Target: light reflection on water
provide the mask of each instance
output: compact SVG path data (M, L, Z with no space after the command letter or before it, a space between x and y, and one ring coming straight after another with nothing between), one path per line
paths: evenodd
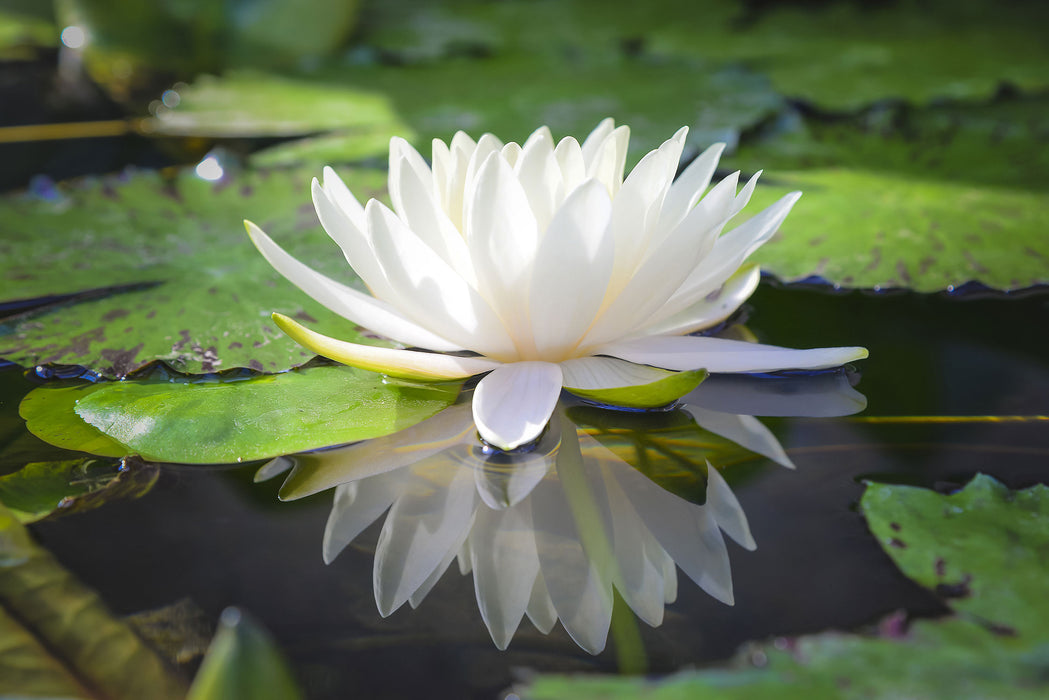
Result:
M547 430L533 447L511 453L492 451L478 440L468 397L436 416L397 434L334 449L279 458L260 468L257 479L269 479L292 468L280 492L282 500L294 500L334 487L334 501L323 536L323 558L328 564L363 531L386 514L374 555L373 586L378 611L385 617L406 604L416 608L456 560L461 574L472 574L478 609L496 647L506 649L525 616L545 635L559 621L578 646L595 655L605 648L616 593L651 627L662 624L664 607L678 596L677 567L708 594L728 605L734 602L725 535L746 549L756 548L745 516L722 472L759 454L785 467L794 467L776 438L755 415L836 416L862 411L866 399L853 389L844 371L807 376L775 377L711 377L672 410L641 414L609 410L562 399Z

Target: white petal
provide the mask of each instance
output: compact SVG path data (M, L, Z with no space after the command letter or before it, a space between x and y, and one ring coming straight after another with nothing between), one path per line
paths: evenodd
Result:
M557 621L557 614L554 608L542 574L540 573L533 584L531 596L526 611L527 616L534 626L543 634L548 634L553 628Z
M755 550L757 546L752 536L744 511L722 475L707 461L708 470L707 497L706 503L719 527L732 539L738 544L744 548L751 551Z
M448 553L457 551L468 534L473 520L476 496L469 470L457 469L448 475L447 465L442 461L443 469L435 470L445 478L439 481L421 477L411 484L410 490L399 497L390 510L376 546L373 574L373 586L378 610L384 618L406 602L410 597L446 559ZM425 470L425 462L415 468Z
M785 467L793 469L794 465L779 442L768 428L753 416L717 412L686 404L685 408L693 417L698 425L706 430L721 436L753 452L763 455Z
M670 377L665 370L608 357L584 357L559 362L563 375L563 385L569 389L596 390L641 386Z
M592 322L603 301L614 261L613 240L608 230L612 204L605 187L596 180L590 180L573 192L559 209L537 251L531 284L530 303L531 326L536 348L541 357L555 357L570 353Z
M389 189L392 203L395 211L408 222L405 212L413 205L413 197L420 192L404 193L401 188L401 182L406 179L420 183L428 199L433 199L433 175L429 167L420 155L405 139L396 136L391 138L389 152ZM405 178L404 170L411 171L409 177Z
M610 343L597 349L596 354L606 354L633 362L671 369L680 370L705 368L710 372L770 372L789 369L820 369L836 367L868 356L867 349L858 347L841 347L806 349L791 349L712 337L674 336L653 336Z
M566 196L586 179L587 170L582 151L577 141L571 137L565 137L557 145L555 149L555 156L561 168L564 185L564 192Z
M773 236L802 193L794 192L785 196L775 203L739 226L718 238L709 252L660 312L659 318L666 318L689 306L719 287L740 267L746 258L765 242Z
M543 362L518 362L501 366L483 378L476 388L473 400L473 414L480 435L489 443L504 450L512 450L535 439L541 432L549 420L560 394L562 379L561 369L555 364Z
M312 182L312 195L316 213L325 231L342 250L347 261L375 297L396 306L398 295L391 287L385 274L375 257L374 251L363 227L359 227L337 204L315 178Z
M502 510L512 507L527 497L548 473L553 463L553 459L549 455L537 451L522 453L497 453L481 464L473 465L476 487L482 501L492 510Z
M343 447L294 455L291 459L296 467L286 480L280 492L280 500L295 500L342 484L364 480L408 466L442 452L455 445L475 441L476 430L473 423L471 408L467 403L450 407L428 419L387 436L362 441Z
M441 337L406 318L389 304L335 281L312 269L294 258L274 242L260 229L249 221L245 224L252 241L269 263L286 278L315 300L345 318L374 332L401 343L441 351L456 351L464 348Z
M620 127L606 137L604 142L600 144L593 156L588 157L584 147L584 158L587 164L587 177L597 179L605 186L612 198L617 194L622 183L629 136L629 129L625 127Z
M684 403L719 412L759 416L800 416L825 417L849 415L863 410L867 404L866 398L852 387L844 371L807 376L759 377L744 375L722 375L710 377L698 388L682 399Z
M612 514L613 528L612 537L616 562L616 588L633 611L650 626L659 626L663 621L664 601L662 558L658 564L646 553L646 548L665 557L665 552L652 536L614 477L622 469L633 469L630 465L623 463L609 463L606 469L606 489Z
M414 321L425 324L436 332L465 348L487 355L497 356L510 354L512 347L500 321L486 301L447 263L408 229L392 211L376 200L371 200L366 207L366 218L377 257L393 287L400 293L399 308Z
M683 335L712 327L728 318L754 293L760 281L760 268L756 265L749 265L741 268L718 290L667 319L643 326L641 330L650 335Z
M529 508L512 508L497 512L481 507L470 536L470 548L475 594L482 618L497 648L506 649L526 610L539 569L539 561Z
M322 549L323 561L329 565L343 549L387 510L400 492L400 481L397 477L391 478L381 476L341 485L335 489L334 502L324 532Z
M696 204L709 185L721 155L725 147L725 143L715 143L698 156L681 174L670 187L664 202L661 218L661 225L669 229L677 225Z
M390 170L391 192L396 183L400 197L395 201L397 213L410 230L435 252L467 282L476 287L476 282L469 251L463 238L441 207L437 206L433 198L431 174L428 169L423 172L418 165L412 165L405 156L396 161L400 164ZM411 148L405 143L404 148Z
M477 185L467 202L466 221L466 237L481 293L495 311L515 344L517 357L535 355L528 317L528 298L522 292L531 276L538 242L538 228L526 194L510 166L498 153L493 153L481 168L477 178Z
M613 119L609 117L602 120L590 133L583 142L581 149L584 161L588 168L594 161L608 136L612 133L615 128L615 123Z
M394 349L350 343L329 337L306 328L289 317L275 313L272 317L279 328L300 344L323 356L345 364L397 377L427 381L465 378L499 367L499 363L488 359L472 357L463 357L434 353Z
M531 135L524 145L521 155L513 169L527 197L530 207L535 218L537 230L540 235L545 232L563 196L563 182L560 167L554 155L554 143L548 128L542 127Z
M334 170L327 166L323 170L323 188L333 203L335 203L357 228L363 230L364 208Z

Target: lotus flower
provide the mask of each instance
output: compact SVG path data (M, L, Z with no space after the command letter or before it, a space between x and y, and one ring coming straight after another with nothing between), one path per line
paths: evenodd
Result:
M801 193L794 192L732 229L725 230L747 204L756 185L757 174L737 192L738 172L708 188L724 145L710 146L675 179L688 128L682 128L623 177L629 130L603 121L581 144L569 136L555 144L548 127L540 127L521 145L501 142L488 133L476 141L459 131L449 143L433 141L432 169L404 139L391 139L389 189L393 210L374 198L363 207L330 167L311 189L321 223L371 293L367 294L328 278L293 258L253 224L245 222L255 245L279 272L320 303L357 324L415 350L373 347L341 341L309 330L286 316L273 314L277 325L297 342L330 359L394 376L422 380L448 380L483 374L473 398L473 417L483 439L507 451L535 440L547 424L562 389L610 403L654 405L671 401L691 390L707 372L753 372L834 367L868 355L857 347L796 350L718 338L684 335L712 327L730 316L758 285L758 268L742 263L775 232Z

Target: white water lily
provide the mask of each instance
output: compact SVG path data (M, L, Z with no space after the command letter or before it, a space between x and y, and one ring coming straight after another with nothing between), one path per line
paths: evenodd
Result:
M715 326L733 313L758 285L757 266L742 266L747 257L774 234L801 193L793 192L731 230L724 230L751 199L757 174L737 192L738 172L708 188L724 145L710 146L675 179L687 131L686 127L642 159L624 180L629 129L604 120L581 144L569 136L555 144L548 127L539 128L520 146L485 134L476 142L460 131L449 143L433 141L432 169L404 139L391 140L389 186L393 210L374 198L362 206L330 167L312 184L313 199L320 221L372 294L363 293L322 275L293 258L250 222L246 226L256 246L275 268L314 299L353 322L404 345L431 351L390 349L345 342L313 332L285 316L273 314L279 327L300 343L330 359L400 377L425 380L457 379L484 373L473 398L473 415L482 438L498 447L510 450L534 440L547 424L562 388L592 394L665 381L669 371L750 372L834 367L867 356L866 349L854 347L797 350L717 338L684 335Z

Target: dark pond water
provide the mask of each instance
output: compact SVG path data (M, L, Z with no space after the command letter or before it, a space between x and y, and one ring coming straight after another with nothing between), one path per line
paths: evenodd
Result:
M977 472L989 473L1015 489L1048 480L1049 420L1049 290L1007 296L838 293L764 284L751 300L749 326L762 341L791 346L865 345L871 357L858 365L868 410L850 418L763 418L797 466L796 472L768 463L741 467L729 477L759 547L751 553L729 542L735 606L720 604L679 573L677 602L669 605L661 628L639 625L649 671L667 672L728 657L747 640L866 625L897 609L924 616L943 612L938 601L897 572L853 509L867 478L948 489L966 482ZM524 621L506 653L495 649L478 613L471 577L460 575L454 564L415 611L406 606L382 620L372 594L372 556L380 527L373 525L328 566L321 558L322 537L331 504L331 491L284 504L276 499L280 481L251 483L258 464L216 468L165 466L155 487L142 498L36 524L32 533L74 574L119 614L133 614L188 598L212 621L229 604L248 610L272 632L310 698L370 697L494 698L505 696L512 681L525 671L617 671L617 655L613 643L597 657L580 650L559 626L546 637ZM19 397L35 385L16 367L1 372L4 444L18 443L40 455L46 451L25 438L13 413Z

